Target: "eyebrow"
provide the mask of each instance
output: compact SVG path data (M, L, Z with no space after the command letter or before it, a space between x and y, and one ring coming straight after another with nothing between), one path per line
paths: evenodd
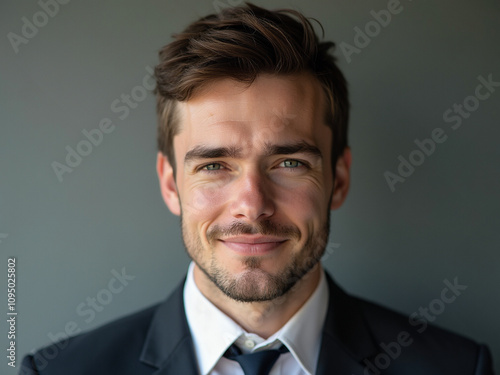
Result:
M236 147L218 147L214 148L206 146L198 145L186 153L184 160L185 164L193 160L198 159L207 159L228 157L232 158L236 158L240 157L242 153L240 148Z
M287 155L299 153L304 153L309 154L314 157L322 159L322 154L319 148L304 141L299 141L301 142L290 143L279 145L270 144L266 144L265 149L265 156L278 155Z
M225 147L211 147L202 145L198 145L186 153L184 160L185 165L192 160L201 159L207 159L222 158L226 157L231 158L241 158L242 154L243 154L241 148L235 146ZM265 144L264 151L264 156L281 155L289 155L299 153L305 153L317 158L322 159L322 154L318 147L312 145L304 141L282 144Z

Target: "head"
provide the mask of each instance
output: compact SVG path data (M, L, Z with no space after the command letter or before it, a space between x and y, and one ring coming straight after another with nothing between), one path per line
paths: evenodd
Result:
M181 216L183 236L187 251L201 272L229 297L246 302L269 300L285 294L293 285L319 263L328 239L330 209L339 208L348 192L350 156L347 144L348 103L346 82L329 51L333 43L319 41L310 22L299 13L291 10L270 11L248 4L205 17L192 24L160 51L160 62L155 71L157 81L158 139L159 152L157 166L163 198L172 212Z

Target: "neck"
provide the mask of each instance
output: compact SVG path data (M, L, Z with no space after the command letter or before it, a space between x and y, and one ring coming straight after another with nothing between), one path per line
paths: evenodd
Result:
M227 296L195 265L194 270L194 280L201 293L218 308L248 332L256 334L265 339L266 339L283 327L290 318L300 309L313 293L318 285L322 270L320 262L305 275L284 295L273 300L262 302L240 302L232 299Z

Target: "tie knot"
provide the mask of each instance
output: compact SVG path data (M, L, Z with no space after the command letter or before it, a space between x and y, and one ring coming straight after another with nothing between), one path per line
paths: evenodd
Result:
M241 350L234 344L223 354L225 358L238 362L242 368L245 375L268 375L271 369L281 354L286 352L289 350L283 345L277 349L259 351L247 354L242 354Z

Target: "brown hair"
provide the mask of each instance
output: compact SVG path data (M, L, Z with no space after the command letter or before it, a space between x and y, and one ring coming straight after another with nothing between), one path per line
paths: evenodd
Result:
M327 51L336 45L332 42L320 42L309 20L300 13L289 9L270 11L246 2L245 6L226 8L219 13L204 17L188 26L182 33L173 35L174 41L162 48L159 53L160 63L155 67L158 123L158 149L166 155L175 172L175 160L173 148L173 139L178 131L178 120L176 110L176 102L189 100L195 91L210 82L224 78L230 78L251 84L260 73L267 73L284 75L307 71L317 78L324 89L328 103L326 122L333 130L332 155L332 165L334 172L337 159L347 145L347 130L349 111L347 84L343 75L335 63L335 58Z

